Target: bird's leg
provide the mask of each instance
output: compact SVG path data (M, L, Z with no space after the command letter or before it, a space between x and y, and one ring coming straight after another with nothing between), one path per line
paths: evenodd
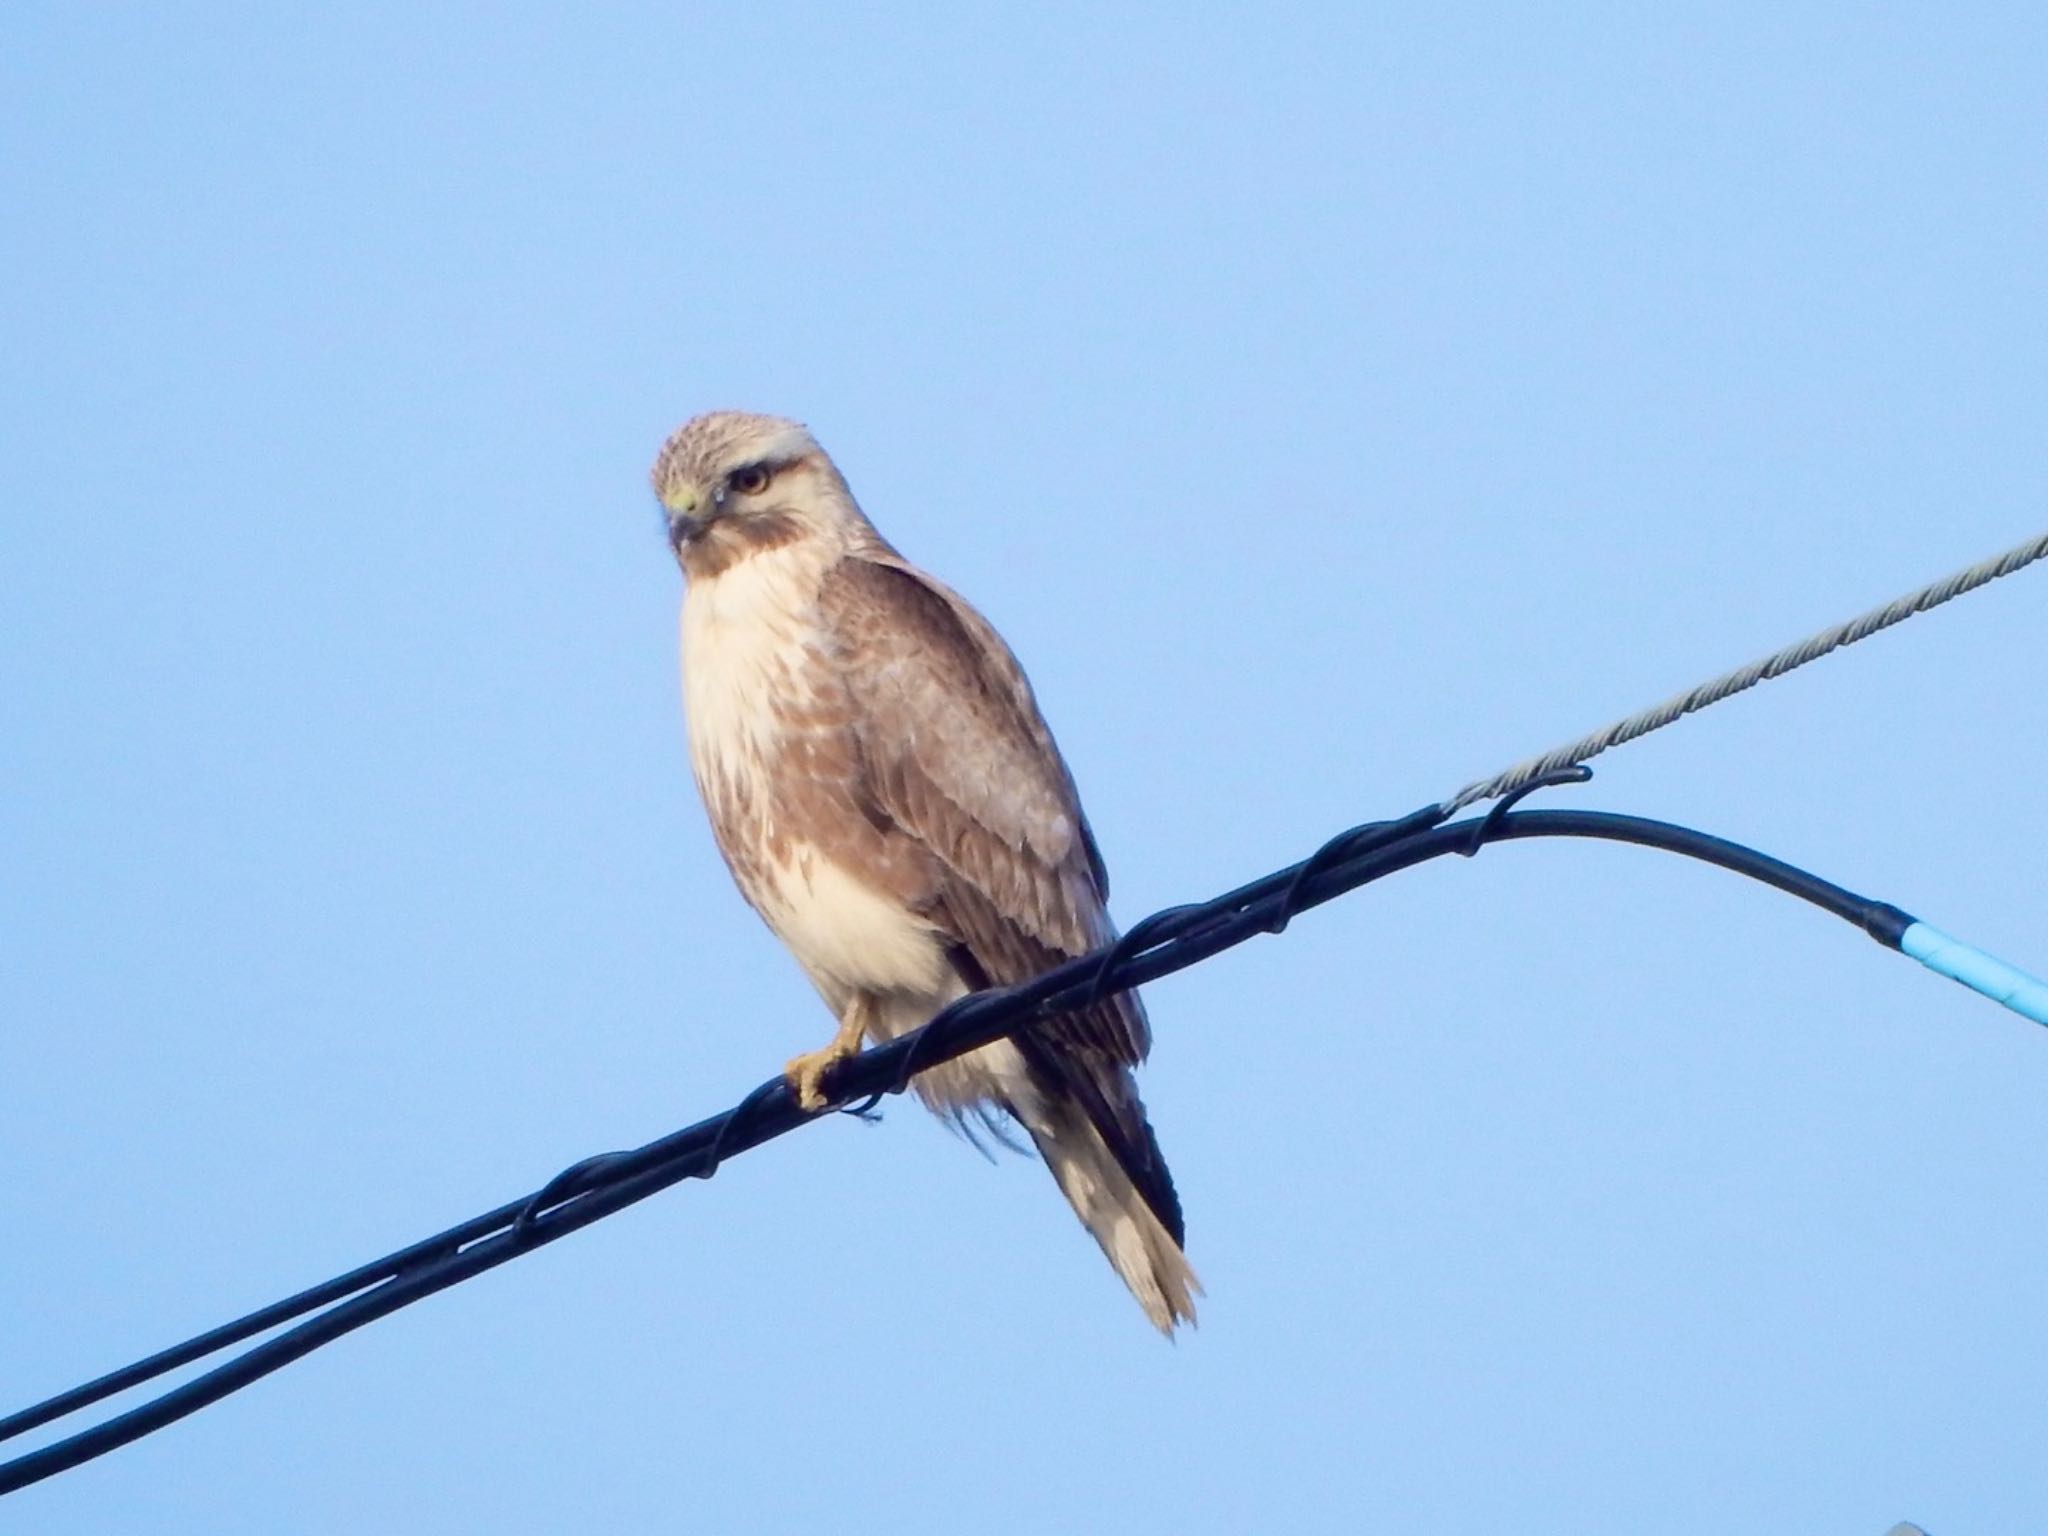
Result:
M804 1109L812 1111L823 1109L828 1101L820 1086L825 1073L839 1062L859 1052L872 1015L873 999L867 992L856 992L841 1018L839 1026L832 1040L820 1050L799 1055L787 1061L784 1071Z

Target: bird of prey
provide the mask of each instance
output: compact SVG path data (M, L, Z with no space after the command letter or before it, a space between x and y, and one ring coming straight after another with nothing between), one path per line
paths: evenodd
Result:
M775 417L720 411L691 419L665 443L651 474L685 584L681 621L683 691L692 768L720 850L745 898L788 947L839 1023L828 1045L790 1060L785 1071L805 1107L823 1108L831 1066L862 1047L912 1031L970 989L1021 982L1113 939L1105 870L1070 777L1018 662L990 625L959 596L903 559L867 520L838 469L801 424ZM1124 993L921 1072L913 1081L927 1105L959 1126L1021 1124L1084 1225L1161 1331L1192 1319L1200 1287L1183 1251L1182 1210L1132 1076L1149 1047L1149 1025L1137 996Z

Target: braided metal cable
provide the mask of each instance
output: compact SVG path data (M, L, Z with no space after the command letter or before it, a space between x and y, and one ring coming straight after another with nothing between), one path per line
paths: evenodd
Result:
M2048 533L2043 533L2007 552L1932 583L1916 591L1614 723L1579 740L1523 762L1490 779L1471 783L1440 805L1446 817L1480 801L1495 799L1547 774L1584 761L1767 680L1779 677L1809 662L2048 557Z

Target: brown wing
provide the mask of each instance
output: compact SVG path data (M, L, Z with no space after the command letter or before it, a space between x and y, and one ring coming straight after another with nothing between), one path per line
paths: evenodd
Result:
M1105 942L1114 934L1104 907L1107 880L1072 783L1018 664L985 620L949 591L906 565L874 559L846 559L827 576L820 599L828 628L842 647L840 674L856 705L852 712L868 794L879 809L936 857L941 870L930 915L973 962L983 983L1015 984ZM1141 1060L1150 1043L1144 1016L1134 1000L1118 1000L1071 1019L1072 1041L1126 1065Z
M951 940L954 965L969 987L1022 982L1112 939L1105 870L1066 768L1016 659L984 619L944 586L888 556L842 560L827 576L819 599L828 628L842 648L840 674L849 693L866 800L934 857L938 871L927 915ZM1184 1233L1179 1202L1129 1072L1150 1048L1149 1025L1137 996L1125 993L1086 1010L1055 1017L1012 1037L1042 1087L1081 1107L1176 1243Z

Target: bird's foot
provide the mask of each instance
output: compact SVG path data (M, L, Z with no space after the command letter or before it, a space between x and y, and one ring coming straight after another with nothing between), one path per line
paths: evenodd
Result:
M794 1056L785 1065L784 1074L796 1094L801 1108L811 1112L823 1110L830 1102L821 1085L825 1074L841 1061L857 1053L860 1047L858 1038L849 1042L837 1038L823 1049Z
M798 1055L786 1063L784 1073L804 1110L815 1113L827 1107L830 1101L820 1086L825 1074L839 1062L859 1052L873 1011L873 1000L864 994L856 994L843 1013L833 1039L823 1049Z

